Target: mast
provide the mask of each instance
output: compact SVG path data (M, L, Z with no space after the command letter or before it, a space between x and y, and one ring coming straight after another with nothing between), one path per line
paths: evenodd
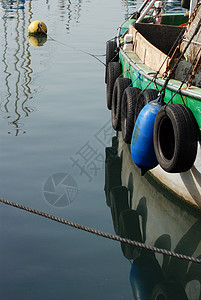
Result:
M156 1L157 0L152 0L146 8L146 9L143 10L140 16L137 20L136 23L137 23L141 22L152 7Z
M191 0L190 2L190 6L189 17L190 17L196 4L198 1L196 0Z

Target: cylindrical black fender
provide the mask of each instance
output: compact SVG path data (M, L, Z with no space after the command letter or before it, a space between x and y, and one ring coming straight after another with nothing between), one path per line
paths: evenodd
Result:
M154 134L153 134L155 154L159 164L166 171L172 173L187 172L193 165L196 157L197 151L198 130L198 126L191 110L184 105L180 104L171 104L162 107L159 111L156 117L154 125Z
M112 104L112 96L114 85L116 80L122 73L122 67L120 63L116 62L109 62L108 65L107 83L107 106L109 110L111 110Z
M138 96L141 91L139 88L133 87L127 87L124 92L123 95L121 107L121 123L122 137L125 143L130 144L131 142L132 134L134 126L134 118L136 105L138 97Z
M112 124L113 128L117 131L120 131L121 129L121 104L124 91L131 83L131 80L127 78L120 77L116 79L113 92L112 99Z

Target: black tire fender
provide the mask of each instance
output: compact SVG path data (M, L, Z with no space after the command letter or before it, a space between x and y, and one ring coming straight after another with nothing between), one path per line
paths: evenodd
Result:
M185 172L189 170L193 165L196 157L197 151L198 130L198 126L193 114L189 108L184 105L180 104L169 104L171 105L164 106L160 109L156 117L154 125L154 134L153 134L155 154L159 164L166 171L172 173L176 173Z
M116 62L109 62L108 66L107 83L107 106L110 111L112 107L112 96L114 85L116 80L122 73L122 67L120 63Z
M136 106L134 120L134 125L136 121L139 114L143 107L151 101L156 99L158 96L158 91L154 89L145 89L140 92L139 95Z
M123 94L125 89L131 84L131 80L127 78L120 77L116 79L113 91L112 100L112 125L114 129L114 130L119 131L121 130L121 106Z
M126 187L122 186L115 186L117 187L113 187L110 192L111 206L111 211L113 222L115 233L118 234L120 233L120 227L119 220L121 212L122 212L125 210L129 209L128 200L128 190Z
M118 52L116 40L109 40L111 41L107 41L106 46L106 60L105 77L105 83L107 83L107 74L108 72L107 67L109 62L118 62L119 57Z
M142 243L142 235L140 225L140 221L138 212L135 210L129 209L125 209L120 213L119 218L119 235L123 238L129 239L135 241ZM133 245L125 244L126 243L121 243L121 248L124 255L127 259L134 259L137 257L141 254L141 249L138 248Z
M134 126L134 120L136 103L137 103L138 96L141 91L139 88L135 87L127 87L124 92L123 95L121 107L121 123L122 137L125 143L130 144L131 142L132 134Z

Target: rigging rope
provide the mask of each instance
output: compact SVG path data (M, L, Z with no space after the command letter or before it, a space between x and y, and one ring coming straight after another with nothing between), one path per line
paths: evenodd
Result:
M0 198L0 202L17 208L49 219L78 229L83 230L90 233L103 237L120 242L135 246L135 247L166 255L174 257L179 259L183 259L194 263L201 264L201 259L196 258L187 256L188 255L180 254L164 249L162 249L144 244L139 242L113 235L108 233L102 232L98 230L81 225L67 220L38 210L30 208L20 204L7 200L3 198Z
M170 55L173 51L178 43L184 38L181 36L185 34L183 33L185 32L181 31L171 48L166 56L159 69L154 75L152 79L144 89L144 90L148 89L148 87L152 84L150 83L155 82L158 77L158 75L159 75L162 68L168 59Z
M170 71L169 75L166 79L163 87L160 93L162 93L164 92L167 85L177 67L184 54L192 41L195 35L197 34L201 24L200 22L198 23L193 35L190 40L186 40L188 42L183 52L180 56L177 62ZM179 35L169 51L166 57L162 63L159 69L155 74L152 79L145 88L144 90L148 89L148 88L152 82L155 82L157 78L160 73L160 71L172 52L175 47L178 43L179 42L180 44L182 40L185 40L184 37L184 33L182 30ZM191 17L188 22L188 25L190 25L192 21L196 14L198 8L201 3L201 1L197 1L197 3L191 16ZM180 92L182 85L186 82L183 82L179 89L171 99L176 95L179 90ZM183 36L181 39L182 34ZM186 27L186 29L185 32L187 29ZM167 73L167 70L166 71Z
M165 93L165 90L169 81L172 77L172 76L174 73L185 52L186 52L193 39L198 32L200 28L201 24L201 19L200 19L195 29L193 34L189 40L186 46L183 51L180 55L177 61L171 70L160 92L160 94Z
M188 81L187 81L190 74L192 74L193 69L193 65L196 63L197 59L198 56L201 50L201 48L200 48L195 58L191 64L191 66L188 71L187 74L186 74L184 79L181 83L178 89L177 90L166 104L167 106L172 101L176 94L180 94L183 104L186 105L182 94L181 93L182 88L185 83L187 84L187 88L188 86Z

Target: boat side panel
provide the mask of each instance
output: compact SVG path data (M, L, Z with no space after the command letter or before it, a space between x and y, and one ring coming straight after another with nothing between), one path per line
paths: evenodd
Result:
M124 35L127 30L129 29L129 25L132 24L134 24L135 20L134 19L130 19L128 20L121 26L120 31L120 36Z
M157 71L160 69L161 74L165 72L168 64L169 58L166 57L168 56L158 49L153 45L139 32L133 27L135 26L130 25L129 28L129 33L133 35L134 39L134 51L139 57L143 62L146 65L152 69L152 70ZM161 63L165 62L163 65Z
M187 22L188 22L188 17L183 14L165 14L167 15L162 15L162 18L161 23L165 25L165 24L168 25L174 25L178 26Z
M143 90L147 88L154 89L161 91L164 80L161 81L161 85L154 82L146 78L145 76L141 75L141 69L145 73L153 76L156 72L150 68L146 66L140 58L134 53L128 53L128 56L125 56L120 53L119 58L122 65L123 76L131 79L133 87L137 87ZM193 113L200 129L200 140L201 138L201 100L197 98L183 95L182 96L178 93L171 89L171 86L175 86L179 89L181 82L174 80L170 80L169 86L166 90L164 101L167 103L180 104L185 104ZM195 90L195 91L200 93L201 89L196 87L191 87L190 89L191 91ZM130 61L135 62L136 70L132 65L131 67Z

